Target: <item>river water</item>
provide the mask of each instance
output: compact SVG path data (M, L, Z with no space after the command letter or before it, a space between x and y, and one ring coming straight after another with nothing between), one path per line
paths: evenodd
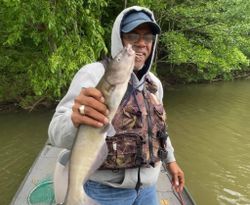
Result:
M250 204L250 104L250 80L238 81L205 85L192 85L168 90L165 96L165 102L168 115L169 132L175 149L177 159L185 173L187 186L191 192L198 205L243 205Z
M250 112L250 79L230 82L222 82L210 84L189 85L172 87L166 90L164 101L166 106L168 117L169 133L174 147L177 160L185 173L187 187L198 205L250 205ZM39 112L27 113L21 112L0 114L0 140L1 144L0 151L0 205L8 205L26 173L47 139L47 130L53 111L41 111Z

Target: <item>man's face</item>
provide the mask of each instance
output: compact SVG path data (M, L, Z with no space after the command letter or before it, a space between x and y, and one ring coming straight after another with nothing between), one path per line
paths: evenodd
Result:
M135 28L135 29L128 33L123 33L122 36L122 41L124 46L126 46L129 44L131 44L136 54L135 61L135 66L134 70L135 72L140 70L143 66L145 63L145 62L150 55L151 53L153 44L155 37L156 36L152 35L152 32L149 25L147 24L141 24L141 25Z

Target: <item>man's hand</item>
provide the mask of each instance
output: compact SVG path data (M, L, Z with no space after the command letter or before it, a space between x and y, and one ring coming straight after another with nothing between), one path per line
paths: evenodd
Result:
M172 162L167 164L168 168L169 171L172 176L172 184L175 190L179 193L183 191L184 185L185 183L184 174L183 172L176 162Z
M98 89L94 88L83 88L78 96L75 98L73 107L72 108L73 113L72 111L71 119L75 127L79 127L80 124L84 124L93 126L94 127L101 127L106 124L108 123L108 117L107 119L108 111L107 106L103 103L105 102L104 98L102 94ZM79 109L80 105L84 105L84 114L80 114Z

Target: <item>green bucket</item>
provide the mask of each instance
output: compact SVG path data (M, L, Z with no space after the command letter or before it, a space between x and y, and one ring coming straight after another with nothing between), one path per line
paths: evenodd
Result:
M28 204L31 205L55 205L55 197L53 185L53 181L51 180L47 180L42 182L41 182L36 185L35 187L30 193L28 197Z

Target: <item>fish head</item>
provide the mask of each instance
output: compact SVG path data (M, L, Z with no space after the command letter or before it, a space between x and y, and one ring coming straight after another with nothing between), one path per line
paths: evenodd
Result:
M135 58L135 52L132 48L132 45L129 44L121 50L109 63L108 70L108 72L112 72L110 73L112 74L108 75L108 82L113 85L124 83L129 81L132 71L133 73Z

